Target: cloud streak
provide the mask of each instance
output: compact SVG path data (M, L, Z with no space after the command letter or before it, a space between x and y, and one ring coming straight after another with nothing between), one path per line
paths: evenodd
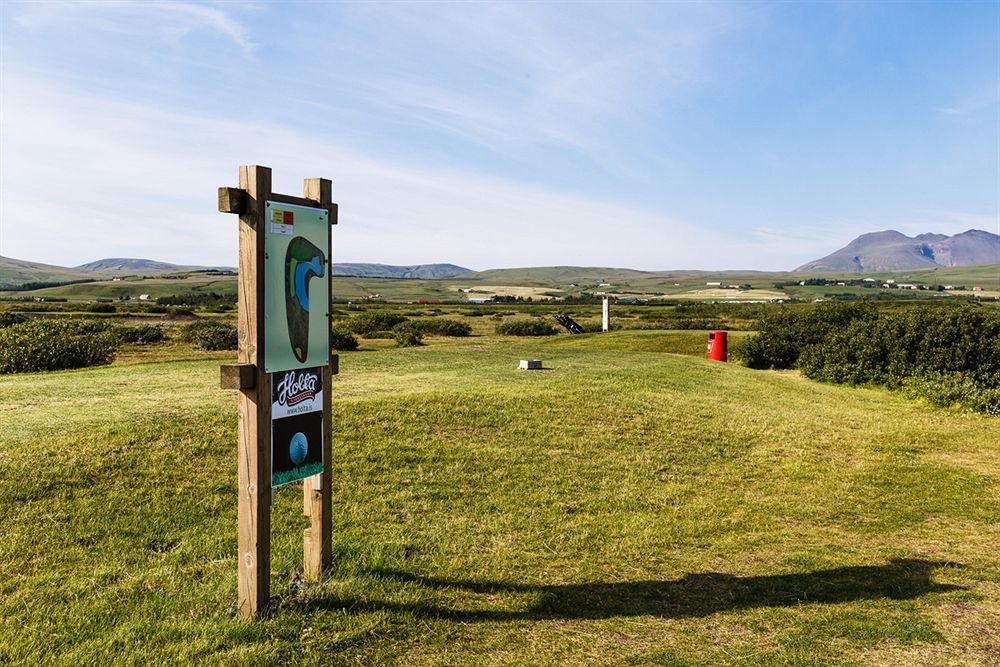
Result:
M183 2L121 2L112 0L94 1L80 0L73 2L18 3L14 5L15 21L22 27L37 30L55 29L73 31L79 34L96 33L160 39L171 42L178 42L202 30L213 32L227 38L248 56L253 53L254 47L247 28L225 11L213 6Z

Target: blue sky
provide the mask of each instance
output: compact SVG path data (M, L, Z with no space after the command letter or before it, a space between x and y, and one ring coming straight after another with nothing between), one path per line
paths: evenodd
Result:
M335 234L335 260L398 263L452 262L475 268L573 264L658 269L788 269L839 248L860 233L892 228L908 233L956 233L973 227L1000 233L1000 3L521 3L497 4L4 2L0 9L0 255L71 265L109 256L137 256L184 263L234 264L236 251L235 220L214 211L216 187L235 184L238 164L271 165L276 190L299 195L304 177L331 177L342 220Z

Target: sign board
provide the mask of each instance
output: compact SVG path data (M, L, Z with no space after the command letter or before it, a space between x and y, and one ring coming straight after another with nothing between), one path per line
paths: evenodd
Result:
M323 387L320 367L308 369L277 372L272 375L271 438L271 485L275 487L321 473L324 465L323 456L325 433L323 427Z
M264 342L264 370L269 373L313 367L327 363L330 355L329 338L329 260L327 256L330 232L328 210L267 201L265 213Z

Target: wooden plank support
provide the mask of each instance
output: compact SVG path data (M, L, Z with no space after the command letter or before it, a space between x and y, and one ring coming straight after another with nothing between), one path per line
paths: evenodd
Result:
M303 542L304 550L303 554L304 574L307 579L318 580L330 569L332 562L332 474L331 469L332 447L332 369L329 364L320 369L323 400L323 425L324 431L323 460L324 464L322 473L304 480L303 497L304 514L310 518L310 527L304 530ZM303 197L313 202L309 205L332 210L332 182L328 179L314 178L304 180ZM329 262L326 277L330 286L329 294L332 295L332 240L325 250ZM329 302L326 306L328 313L330 306Z
M246 210L246 206L247 194L245 190L239 188L223 187L218 188L218 211L225 213L244 214Z
M339 374L339 354L331 354L330 357L329 367L331 375L335 375Z
M252 364L227 364L220 367L220 387L223 389L235 390L250 389L254 388L256 381L256 367Z
M239 186L246 194L246 209L240 214L239 235L238 313L239 363L255 367L253 386L239 390L238 465L238 615L245 617L255 617L268 607L270 596L270 571L271 453L270 436L271 388L270 377L264 370L264 259L265 203L271 195L271 169L260 166L241 166L239 172Z

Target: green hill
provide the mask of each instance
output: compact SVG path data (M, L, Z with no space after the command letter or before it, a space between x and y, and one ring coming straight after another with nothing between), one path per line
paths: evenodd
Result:
M0 290L14 288L27 283L44 282L62 282L95 277L91 273L74 269L0 256Z

